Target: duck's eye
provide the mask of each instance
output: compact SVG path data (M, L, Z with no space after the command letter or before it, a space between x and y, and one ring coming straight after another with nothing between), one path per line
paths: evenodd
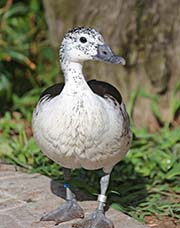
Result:
M80 42L82 43L86 43L87 41L88 40L84 37L80 37Z

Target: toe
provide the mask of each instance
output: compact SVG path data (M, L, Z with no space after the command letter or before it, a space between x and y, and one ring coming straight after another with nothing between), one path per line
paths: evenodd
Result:
M43 216L40 220L41 221L55 221L57 226L60 223L64 222L77 218L84 218L84 213L82 209L78 204L77 201L67 201L65 204L53 211Z
M94 227L97 228L114 228L114 226L111 220L107 218L104 214L99 215L101 216L97 216L97 219L96 217Z
M95 212L88 217L81 221L72 225L73 228L114 228L114 226L112 222L112 221L107 218L106 217L102 212L98 211Z
M84 217L84 212L82 208L81 208L77 202L78 201L74 201L72 206L71 209L71 213L73 217L78 218L79 218L83 219Z

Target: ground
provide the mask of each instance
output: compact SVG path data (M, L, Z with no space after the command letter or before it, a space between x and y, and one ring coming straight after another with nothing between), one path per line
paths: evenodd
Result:
M0 169L0 220L1 228L25 228L49 228L54 227L54 222L40 222L40 217L45 213L57 207L64 202L64 190L62 185L58 184L47 177L39 174L28 174L21 171L17 171L14 166L1 165ZM110 208L107 213L107 215L114 223L116 228L146 228L149 226L142 225L136 221L132 218L126 215L119 211ZM88 198L82 193L78 193L79 198L82 200L80 204L84 210L86 215L93 211L97 207L97 202ZM72 222L69 222L58 225L57 227L62 228L66 228L71 227Z

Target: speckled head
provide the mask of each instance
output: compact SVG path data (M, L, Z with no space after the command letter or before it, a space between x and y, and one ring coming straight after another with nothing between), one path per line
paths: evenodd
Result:
M120 63L124 65L125 64L125 60L121 57L117 55L114 54L109 46L105 43L103 38L101 34L94 29L90 28L81 27L77 27L67 32L64 37L60 50L60 59L62 63L64 60L68 60L68 62L76 62L81 63L87 60L96 60L108 62L116 64Z

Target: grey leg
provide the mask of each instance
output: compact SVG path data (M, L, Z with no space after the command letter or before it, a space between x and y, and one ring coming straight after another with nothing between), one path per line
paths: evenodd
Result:
M64 179L65 181L64 186L66 190L66 200L70 200L75 199L75 194L71 191L69 183L71 176L70 171L71 173L70 169L64 168L63 169Z
M105 174L101 179L100 182L101 190L101 194L98 195L98 206L96 210L88 217L81 221L77 223L73 224L73 227L78 228L114 228L112 221L107 218L106 219L104 208L106 201L107 197L106 196L106 192L109 184L110 176L110 172L109 174Z
M106 192L108 188L109 184L110 176L110 174L106 174L108 175L103 176L100 181L101 191L101 193L98 197L99 204L98 206L98 210L100 210L104 211L104 207L106 202L107 197L106 196Z
M82 209L77 202L75 196L75 194L71 191L69 183L68 183L70 179L70 170L65 168L63 168L65 182L64 186L66 189L66 201L63 205L52 211L47 214L41 218L41 221L55 221L56 223L56 225L63 222L71 220L77 218L84 218L84 213Z

